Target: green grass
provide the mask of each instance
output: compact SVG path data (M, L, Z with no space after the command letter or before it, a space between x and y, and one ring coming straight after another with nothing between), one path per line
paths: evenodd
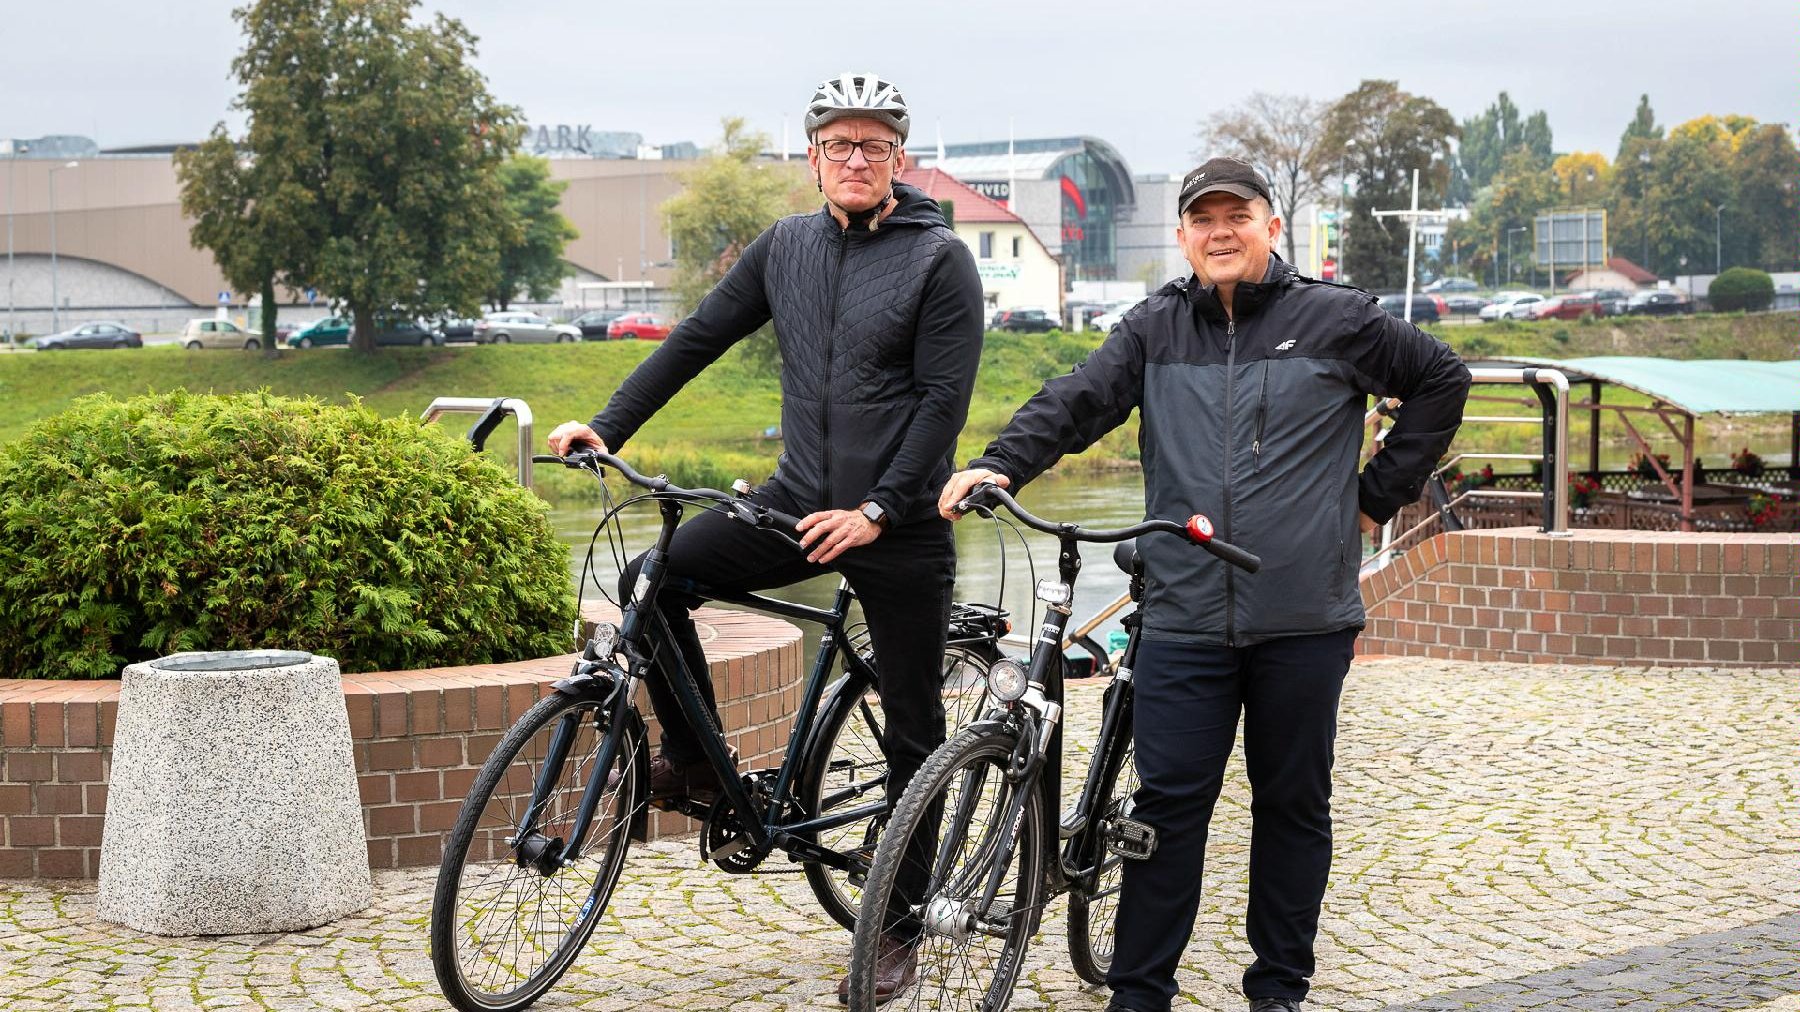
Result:
M232 351L189 352L165 345L138 351L0 355L0 442L15 439L34 421L60 411L78 396L104 391L120 397L183 387L193 391L233 392L265 388L289 396L313 395L337 403L356 396L384 414L418 414L437 396L512 396L531 404L540 438L562 420L590 418L633 367L655 350L655 343L626 341L542 346L387 348L368 356L337 349L285 352L276 359ZM718 486L739 475L759 480L771 471L781 443L759 435L779 421L779 387L736 349L690 384L641 431L628 447L628 456L644 468ZM1496 354L1560 357L1606 354L1664 355L1683 358L1793 358L1800 313L1606 321L1446 325L1433 331L1468 356ZM1046 378L1066 372L1100 342L1100 333L987 334L978 385L958 451L959 460L974 456ZM1137 457L1135 419L1062 468L1074 470L1129 466ZM1521 427L1493 427L1493 434L1471 431L1485 449L1526 446L1536 435ZM498 455L508 456L512 442L509 426L490 441ZM452 416L442 423L464 428L473 416ZM561 476L544 476L555 489L574 487ZM1634 403L1625 391L1610 391L1607 400ZM1583 428L1573 425L1572 446L1582 446Z

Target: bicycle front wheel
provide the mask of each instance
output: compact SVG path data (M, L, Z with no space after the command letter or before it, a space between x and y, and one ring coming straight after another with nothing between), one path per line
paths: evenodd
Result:
M882 740L885 718L879 697L871 686L859 694L833 695L821 717L817 741L800 793L813 815L824 817L855 806L866 806L884 800L888 767ZM978 718L987 705L986 672L998 655L992 645L949 647L943 662L941 696L950 733ZM814 862L805 864L805 875L822 908L843 927L854 931L865 875ZM879 814L816 834L815 840L828 848L866 861L872 859L881 832L887 820L885 807Z
M897 1008L945 1010L1000 1010L1009 1003L1044 902L1046 849L1037 781L1017 782L1007 773L1017 737L993 724L965 728L933 754L906 790L876 851L855 932L849 976L849 1004L853 1012L874 1012L878 999L875 976L883 935L917 947L917 983L892 998ZM1022 819L1008 819L1015 798L1022 802Z
M481 769L446 844L431 911L430 933L434 971L446 998L462 1012L506 1012L524 1008L543 995L565 973L594 930L616 885L629 844L632 820L642 806L641 726L629 710L616 723L601 700L556 694L539 701L512 728ZM585 794L600 791L592 820L578 854L566 854ZM564 756L559 764L548 761L554 750ZM603 764L602 753L611 744L611 759Z
M1116 820L1129 816L1132 798L1138 784L1129 728L1119 739L1120 756L1100 785L1093 811L1088 863L1093 870L1091 876L1084 876L1070 891L1068 945L1073 968L1084 981L1097 986L1105 984L1114 951L1117 904L1122 881L1123 859L1108 847Z

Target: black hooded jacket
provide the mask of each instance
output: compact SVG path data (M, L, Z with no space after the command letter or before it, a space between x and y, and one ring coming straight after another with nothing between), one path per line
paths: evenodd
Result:
M1125 314L1105 342L1071 373L1046 382L973 465L1007 474L1017 489L1067 453L1079 452L1141 408L1140 443L1148 517L1181 521L1198 512L1212 518L1220 537L1262 557L1261 571L1247 575L1166 533L1139 539L1145 565L1144 630L1157 639L1239 647L1280 636L1326 633L1363 625L1364 615L1357 583L1358 511L1383 522L1421 495L1424 481L1460 425L1471 375L1450 347L1385 312L1367 292L1305 278L1273 256L1263 281L1236 285L1232 318L1227 316L1214 287L1189 278L1167 284ZM1358 473L1366 398L1373 394L1398 396L1405 403L1381 451Z
M774 478L811 510L850 509L870 500L881 505L896 525L934 515L937 494L951 473L956 440L966 418L981 349L983 300L973 256L948 226L936 202L915 187L897 184L895 210L871 230L866 223L845 228L826 210L783 218L750 243L722 280L631 375L589 425L615 452L686 383L738 341L772 319L781 351L782 431L784 447Z

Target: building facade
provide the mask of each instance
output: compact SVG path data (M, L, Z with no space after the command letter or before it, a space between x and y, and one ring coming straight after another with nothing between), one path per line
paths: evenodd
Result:
M953 229L974 254L987 310L1039 308L1061 318L1064 287L1061 266L1024 219L940 169L910 169L901 175L901 181L918 188L945 207L953 222Z

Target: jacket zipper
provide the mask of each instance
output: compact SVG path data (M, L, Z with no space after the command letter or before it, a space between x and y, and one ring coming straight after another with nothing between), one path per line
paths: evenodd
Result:
M821 499L818 508L824 510L831 508L832 492L830 473L830 430L829 417L831 406L831 373L834 353L835 331L842 272L847 251L849 226L840 229L838 256L832 279L829 322L825 338L824 380L821 395Z
M1253 473L1260 473L1260 454L1261 442L1264 434L1267 411L1267 401L1266 394L1269 363L1266 359L1262 364L1262 369L1259 387L1259 396L1256 432L1253 441L1253 454L1254 462Z
M1235 412L1235 319L1228 316L1227 339L1227 412L1224 454L1227 467L1223 508L1222 534L1228 542L1232 537L1232 511L1234 466L1232 451L1232 442ZM1226 647L1235 646L1235 611L1234 578L1231 566L1225 565L1225 633Z

